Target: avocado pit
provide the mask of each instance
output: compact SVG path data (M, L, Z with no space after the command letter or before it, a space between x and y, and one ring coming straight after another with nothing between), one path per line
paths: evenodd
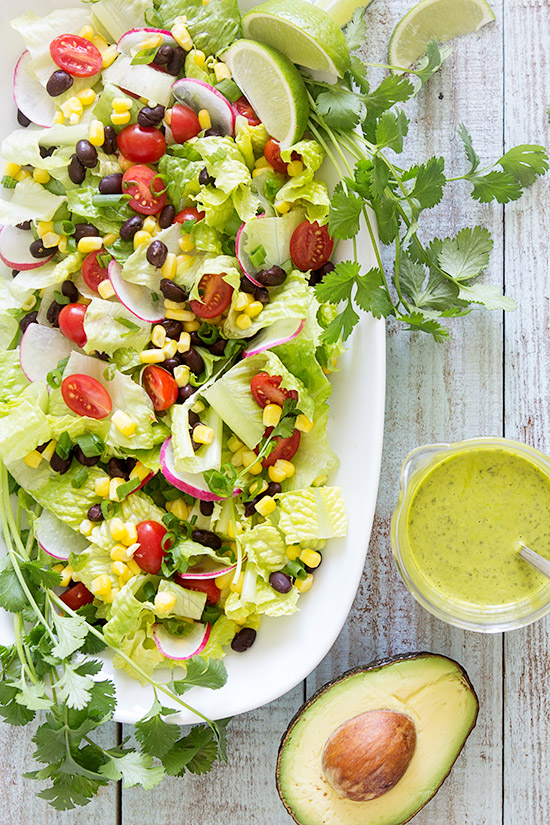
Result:
M413 721L406 715L397 711L379 709L368 711L349 719L333 731L326 742L322 754L322 768L327 781L340 796L353 801L362 802L378 798L395 786L406 772L416 747L416 730Z

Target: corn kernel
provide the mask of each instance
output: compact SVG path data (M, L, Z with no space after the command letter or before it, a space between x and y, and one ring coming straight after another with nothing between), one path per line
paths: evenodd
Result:
M231 452L236 452L244 446L242 440L238 439L236 435L233 434L228 440L227 445Z
M246 469L250 474L254 475L258 475L262 473L263 469L262 463L260 461L256 461L253 465L247 466Z
M304 433L309 433L313 429L314 423L308 417L301 413L297 417L295 423L295 428Z
M176 597L174 593L164 592L156 594L154 598L154 604L156 612L162 614L166 614L172 611L176 604Z
M43 248L52 249L57 247L60 241L60 235L54 232L50 232L45 234L42 239Z
M118 409L112 416L112 422L122 435L129 437L135 434L136 428L136 423L132 417L122 410Z
M252 301L246 306L244 311L250 318L254 318L258 316L263 310L264 306L260 301Z
M240 534L242 531L241 525L232 521L228 523L227 534L229 538L234 539L236 533Z
M102 596L106 595L110 593L112 587L112 583L110 577L106 574L102 574L96 577L91 583L90 589L93 594L98 596Z
M200 328L201 324L202 323L197 320L189 322L185 322L183 323L184 331L189 332L189 333L198 331Z
M36 305L37 301L36 295L32 294L31 294L23 303L21 308L26 311L30 311Z
M203 67L206 59L206 56L204 52L200 50L196 50L193 58L196 65L200 67L201 68Z
M165 318L170 319L177 320L183 322L195 319L194 313L190 313L190 311L181 309L166 309L165 314ZM193 315L193 319L190 319L189 315Z
M289 461L283 459L279 459L275 462L274 466L282 472L284 472L287 479L293 476L295 472L295 467L293 463Z
M161 269L161 276L166 279L173 280L176 274L177 268L177 259L175 253L168 253L165 261Z
M284 201L281 202L275 205L276 208L280 215L281 214L285 214L289 212L291 207L291 203Z
M178 365L174 370L174 378L178 387L183 387L189 385L190 373L190 368L186 365Z
M123 587L135 574L127 567L126 571L120 576L119 577L119 583L120 587Z
M280 483L286 479L286 473L282 470L278 468L274 465L268 467L268 475L271 481L278 483Z
M199 414L205 410L205 406L203 402L199 400L198 400L191 406L191 410L196 413Z
M268 486L267 482L263 479L258 479L250 485L249 490L249 495L255 496L260 494L267 490Z
M77 92L77 96L81 103L85 106L89 106L93 104L96 98L96 94L92 88L86 88Z
M89 24L82 27L79 33L80 36L87 40L92 41L95 35L94 28Z
M208 426L201 424L199 424L193 428L193 439L196 443L208 445L213 443L215 435L214 429Z
M126 522L124 525L123 534L121 540L124 545L129 547L135 543L137 539L137 529L136 525L130 522Z
M79 123L80 121L81 115L76 113L72 113L69 117L69 121L70 125L75 125Z
M31 173L30 172L23 169L22 169L15 175L15 179L18 183L26 179L31 177Z
M172 27L171 32L172 35L179 45L186 51L190 51L193 46L193 42L185 23L181 18L176 18Z
M214 67L214 72L216 77L217 83L225 79L229 79L231 76L231 72L228 65L221 61L216 63Z
M166 330L160 324L156 324L153 328L151 336L151 340L153 344L157 347L162 348L166 341Z
M255 161L255 168L262 169L268 168L270 169L272 168L268 161L267 160L263 154L262 156Z
M53 439L47 444L47 446L42 452L42 456L45 461L50 461L56 448L57 444L57 440Z
M82 535L87 536L91 534L94 527L93 523L89 519L85 519L81 521L79 527L79 531Z
M296 176L302 173L304 169L303 163L298 160L288 162L287 167L287 174L292 177Z
M124 479L120 478L113 478L110 480L109 495L109 499L113 501L119 501L118 492L118 487L125 483ZM114 539L122 538L122 534L118 537L113 536Z
M100 282L97 288L99 294L101 298L107 300L115 295L115 291L111 281L107 278Z
M72 114L82 115L83 111L83 106L80 100L76 96L72 96L65 101L60 107L61 110L67 119Z
M43 236L54 231L54 225L53 221L39 221L37 225L37 233L39 238L43 238Z
M119 235L115 233L109 233L103 236L103 246L106 247L113 245L116 241L118 239Z
M61 573L61 577L60 586L64 587L68 586L72 578L73 573L73 569L70 565L66 565L63 569Z
M181 273L194 261L194 257L190 255L186 254L181 254L176 256L177 273Z
M143 230L148 231L152 236L159 228L156 219L152 216L148 216L143 223Z
M298 591L302 593L307 592L311 589L313 582L313 574L308 574L306 578L302 580L300 579L296 579L295 586Z
M187 332L182 332L179 337L177 344L177 351L182 354L188 352L190 348L191 344L190 334Z
M133 240L133 245L135 251L143 244L148 243L153 239L150 233L143 230L138 230L135 234Z
M124 534L124 524L119 517L113 517L109 523L109 529L112 537L114 541L121 541ZM114 480L116 479L110 479L110 482Z
M90 237L83 237L78 241L77 248L80 253L86 255L94 251L99 251L103 245L103 241L101 237L92 236Z
M247 449L243 446L236 450L231 457L230 461L233 466L237 468L243 466L243 454Z
M117 98L113 98L112 103L112 107L113 111L117 113L121 113L129 111L132 107L132 100L127 97L119 97Z
M91 303L91 299L88 298L81 295L78 299L78 301L77 302L87 306Z
M310 548L305 548L301 553L299 557L302 562L308 567L313 568L317 568L320 564L322 559L321 554L315 551Z
M139 478L141 482L151 474L151 470L140 462L138 461L130 473L130 479L135 478Z
M128 567L130 571L131 571L133 575L138 575L142 572L141 569L135 560L133 558L128 561Z
M63 253L67 252L67 236L62 235L60 238L58 245L58 250Z
M172 501L166 502L166 507L167 511L171 513L181 520L187 520L189 513L189 509L184 499L183 498L179 498Z
M241 572L237 581L235 582L232 580L229 586L232 592L241 593L244 581L244 573Z
M140 353L140 363L151 364L160 363L165 360L164 355L161 349L148 349L150 350L145 350Z
M109 494L110 477L105 476L100 478L96 478L94 485L95 494L101 497L107 497Z
M254 451L246 449L248 450L244 450L242 457L243 463L246 469L247 466L255 463L257 459L256 453Z
M237 311L243 311L253 300L252 296L248 293L240 291L238 295L233 308Z
M131 119L131 115L129 111L123 112L113 112L110 119L113 125L125 125L129 123Z
M38 450L33 450L28 454L24 457L24 463L28 466L33 469L37 469L42 461L42 455Z
M211 118L209 112L205 109L201 109L198 113L198 118L200 126L204 130L210 129L212 125Z
M264 407L263 412L262 420L265 427L275 427L279 423L282 413L282 407L277 404L269 403Z
M54 116L53 121L55 125L60 125L64 123L65 119L64 114L60 111L56 111Z
M165 344L162 348L163 356L164 354L166 360L170 359L174 357L177 351L177 341L174 339L168 339Z
M267 516L276 510L276 503L274 499L270 496L265 496L259 500L254 506L256 510L259 514L263 516Z
M183 253L189 253L195 249L195 245L191 239L190 234L183 234L178 240L178 244L180 248Z
M172 109L165 109L164 121L167 126L171 126L172 118Z
M238 328L244 331L250 328L252 321L248 314L243 313L238 315L235 322Z
M112 562L111 566L111 570L115 575L120 576L124 575L128 569L127 565L121 560L117 560Z
M55 565L52 568L53 571L58 573L61 574L64 568L64 565L60 563Z
M93 39L93 43L100 52L103 52L108 46L107 42L102 35L96 34Z
M35 168L33 172L33 177L36 182L40 184L44 184L48 183L51 179L50 174L46 170Z
M163 42L163 37L159 32L158 34L154 34L146 39L140 42L137 47L136 54L140 51L156 48L162 46Z
M126 171L136 165L135 163L131 161L123 155L119 154L118 158L118 162L120 167L123 172Z
M315 487L320 487L324 485L328 480L328 476L324 474L322 474L314 479L312 482L312 486Z
M300 545L291 545L286 548L286 554L289 560L293 561L297 559L300 555L302 551Z
M17 174L21 171L21 166L13 162L8 162L4 169L4 175L10 177L15 178Z
M124 562L129 561L130 557L127 548L120 544L116 544L110 552L110 557L113 561Z
M104 128L103 123L99 120L93 119L90 124L88 137L89 141L92 145L96 147L100 147L103 145L105 138Z
M229 588L234 575L233 571L229 571L231 572L226 573L215 578L215 583L219 590L223 590L228 587Z

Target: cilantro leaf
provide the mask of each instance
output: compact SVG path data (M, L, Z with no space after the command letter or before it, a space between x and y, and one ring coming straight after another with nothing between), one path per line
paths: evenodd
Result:
M39 681L35 684L22 684L21 691L17 694L16 699L17 703L22 705L30 710L44 710L50 708L52 704L52 700L47 696L45 682Z
M410 197L418 201L422 209L431 208L441 201L446 180L444 172L444 161L443 157L432 157L426 163L413 167L414 171L415 181L414 187L410 193Z
M351 296L353 286L360 273L360 264L356 261L345 261L337 264L334 270L326 274L321 282L315 286L315 294L317 299L320 303L327 302L336 304L344 300L348 300Z
M391 108L398 102L404 102L411 98L414 93L414 89L413 85L409 79L402 75L388 75L377 88L363 96L363 100L367 110L367 121L379 118L383 112Z
M399 277L400 286L403 292L410 300L414 307L421 309L429 309L439 311L445 310L457 300L459 288L437 270L432 270L427 274L425 267L417 262L413 262L408 255L402 255Z
M371 312L377 318L386 317L392 313L393 306L384 284L383 274L380 269L374 268L364 275L358 278L357 288L355 300L358 306L365 311Z
M211 659L206 661L199 656L191 658L187 663L185 679L173 682L175 692L181 695L194 686L199 686L212 689L218 689L225 685L227 678L227 673L223 661Z
M350 21L345 27L344 32L350 52L360 49L365 43L367 36L367 25L364 16L364 7L357 7L354 11Z
M65 661L63 674L56 685L60 698L66 703L68 707L78 710L85 708L91 697L90 690L94 683L90 676L81 672L79 668L73 666Z
M140 720L135 726L135 734L143 749L149 755L161 758L172 748L178 737L179 733L178 726L166 723L161 716L173 712L173 710L162 707L159 702L155 699L151 708L147 715Z
M17 702L17 697L21 691L17 684L10 684L5 682L0 684L0 714L4 719L8 723L15 726L22 726L33 720L35 715L34 711Z
M525 144L514 147L504 154L498 162L502 166L503 170L513 176L522 186L527 187L533 184L537 177L544 174L548 169L548 156L544 147L537 145L529 145Z
M400 320L407 324L409 329L426 332L432 335L437 342L441 343L449 338L449 331L444 327L434 318L430 318L420 312L413 312L405 316L400 316Z
M116 781L123 779L123 789L140 786L147 790L151 789L161 782L165 774L164 766L153 766L151 755L140 753L132 749L125 752L121 756L109 754L109 761L100 767L99 772L108 779Z
M356 313L350 300L346 305L343 311L338 314L328 325L321 335L321 339L324 343L331 344L336 344L341 338L343 342L350 336L359 319L358 313Z
M439 45L436 39L432 38L429 42L425 52L417 64L414 74L413 81L415 84L417 93L427 82L441 67L444 62L451 56L455 48L447 44Z
M478 283L471 285L461 285L459 295L459 299L470 302L482 304L488 310L499 310L510 311L516 309L517 305L516 301L509 296L503 295L499 287L489 284Z
M438 262L441 268L457 281L464 281L475 277L488 267L490 253L493 247L491 235L487 229L477 226L473 228L465 228L460 231L455 238L446 238L442 241L437 256Z
M468 173L469 175L478 168L480 162L480 158L474 149L472 139L464 123L460 123L458 130L458 133L464 145L466 156L471 165L471 167Z
M519 199L522 194L522 187L519 181L512 175L503 171L493 170L484 175L468 178L473 184L472 197L475 199L485 203L494 200L502 204Z
M370 172L369 193L375 201L384 198L384 192L390 180L390 170L388 166L380 155L376 155L373 159L372 169Z
M334 238L342 239L354 237L359 230L360 217L364 204L362 200L355 194L351 192L345 192L341 183L336 187L330 202L328 226L329 234Z
M317 113L324 121L328 127L342 131L352 131L362 118L364 110L363 102L356 94L340 85L335 85L329 89L322 91L317 97L315 103Z
M67 617L54 614L53 619L58 640L52 649L52 655L60 659L64 659L68 657L81 647L88 633L88 626L84 618L80 617Z
M397 153L401 153L403 149L403 137L407 135L409 121L405 114L402 110L398 110L396 115L393 111L385 111L378 121L376 129L376 143L379 148L388 148L392 149Z

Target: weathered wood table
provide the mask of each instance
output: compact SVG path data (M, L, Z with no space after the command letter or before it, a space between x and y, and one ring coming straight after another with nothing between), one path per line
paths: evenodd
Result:
M0 825L116 825L288 825L290 819L279 802L274 784L274 766L279 739L293 713L312 691L347 668L402 651L427 650L451 655L465 666L480 697L479 722L445 786L414 821L416 825L545 825L550 822L550 755L548 715L550 664L550 620L502 637L462 632L440 622L418 607L401 582L391 560L389 524L398 489L399 468L407 452L417 444L483 435L506 435L550 451L550 185L547 178L533 187L521 201L502 207L475 204L467 195L466 184L460 182L432 213L430 230L441 237L478 222L491 229L496 243L486 281L502 286L519 301L516 313L478 312L452 322L453 341L440 346L427 337L388 326L386 431L378 506L363 578L350 617L331 652L306 682L267 707L234 719L229 731L229 764L202 778L168 780L153 791L106 789L85 809L60 814L34 796L34 786L19 776L32 765L32 728L2 728L2 753ZM465 163L456 130L462 120L468 125L484 164L518 142L550 143L546 109L550 102L550 6L547 0L492 0L498 21L459 41L454 55L409 110L415 161L436 153L446 155L448 175L459 174ZM412 3L408 0L377 0L366 13L370 29L364 56L371 61L384 61L391 28ZM105 739L112 742L131 732L111 723L105 730Z

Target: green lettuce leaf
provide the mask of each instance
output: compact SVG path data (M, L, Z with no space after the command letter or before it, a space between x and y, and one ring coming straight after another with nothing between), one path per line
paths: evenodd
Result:
M278 528L284 532L288 544L307 542L311 540L345 536L347 529L347 521L345 511L345 506L340 488L336 487L322 487L283 493L278 496Z
M210 0L205 4L200 0L163 0L159 4L158 0L155 4L158 21L162 27L170 29L175 19L184 14L187 18L187 26L195 47L203 51L207 55L215 55L222 51L230 45L241 36L241 28L240 15L237 0Z
M43 289L60 284L74 273L80 270L83 257L80 253L76 252L67 256L57 263L48 263L35 270L24 270L19 272L10 285L12 294L23 300L36 290Z
M144 286L154 292L160 290L161 273L159 268L154 267L147 259L147 252L151 242L142 244L131 254L123 265L121 274L124 279L132 283ZM181 226L176 223L156 234L154 239L163 242L170 253L180 254L181 250L178 244Z
M109 611L109 619L103 628L104 635L109 644L116 645L120 644L125 635L136 628L140 623L142 613L146 611L154 614L154 603L137 599L135 594L141 589L146 582L151 581L151 576L139 574L128 581L115 596ZM96 550L88 551L89 559L90 564L94 553L99 556ZM83 575L84 566L79 566L78 573L79 577ZM82 559L84 554L80 554L78 561Z
M28 387L30 383L20 367L19 354L19 350L14 350L0 351L0 402L10 402L19 397L24 390Z
M84 347L84 351L91 354L97 351L104 352L111 356L119 347L130 348L138 352L144 350L150 338L151 325L139 319L125 307L121 303L104 300L100 298L93 298L87 308L84 323L84 330L87 336L87 341ZM127 324L132 324L135 329L131 327Z
M249 602L243 602L241 596L237 593L230 593L225 604L225 612L228 619L236 621L240 624L244 623L248 626L253 626L254 619L263 614L270 616L278 616L291 615L298 610L297 603L299 592L294 586L289 593L283 594L277 592L267 583L260 578L257 582L254 600Z
M183 207L187 199L193 195L197 195L201 188L197 178L205 165L201 159L177 156L166 154L159 160L159 172L166 177L168 193L170 200L178 211Z
M268 523L262 523L242 535L242 546L250 561L255 564L261 576L268 582L269 573L282 569L287 564L286 545L281 533L272 525Z
M146 520L161 522L164 511L157 507L148 496L141 491L136 491L124 499L120 504L120 517L124 523L129 523L135 525ZM90 542L104 551L110 551L113 546L113 541L108 524L105 520L94 525L90 538Z
M262 123L256 126L251 126L245 116L238 115L236 119L235 130L235 142L252 173L255 166L255 161L263 154L264 148L269 136L265 127Z
M110 36L109 41L116 42L130 29L146 26L145 13L153 4L151 0L100 0L92 5L91 10L96 22L99 22L101 28Z
M214 430L214 441L209 445L200 445L196 452L194 451L189 431L189 410L194 400L190 398L191 404L175 405L172 409L172 444L176 468L179 472L200 473L213 468L219 469L221 460L221 449L223 424L222 420L213 408L209 407L202 415L201 422Z
M168 593L174 595L176 599L175 607L168 613L163 614L163 618L176 617L183 617L198 620L201 618L206 601L206 593L185 588L172 581L163 579L159 582L158 589L158 593Z
M260 330L270 326L276 321L285 318L305 319L308 314L308 310L313 298L312 292L303 273L296 270L289 275L284 283L270 289L270 301L259 315L252 319L252 325L244 331L238 327L236 320L241 313L234 308L238 297L236 292L234 293L229 311L223 326L223 332L226 337L231 339L250 338Z
M49 192L31 177L20 181L14 189L8 191L0 201L0 224L13 226L28 220L37 221L47 221L51 220L59 208L66 200L66 196L58 196Z
M212 626L211 632L206 646L201 654L201 658L207 659L219 659L225 657L225 652L224 648L228 646L239 629L239 626L222 613Z
M94 118L100 120L104 126L113 125L111 119L113 109L112 105L113 99L121 96L121 92L119 88L110 83L106 83L102 92L95 104L93 110L93 114ZM129 110L130 114L130 122L136 123L140 107L135 99L127 98L132 100L132 105Z
M146 610L142 615L139 623L120 640L117 645L118 650L127 656L149 676L151 676L156 667L162 664L166 664L166 660L156 646L153 636L153 628L155 621L155 616ZM148 682L117 653L113 658L114 666L124 671L144 685Z
M329 409L327 404L322 407L317 408L313 428L309 433L301 433L300 446L293 460L295 471L294 475L285 482L285 490L298 490L308 488L314 480L322 475L330 475L339 465L339 459L328 444L327 428Z
M92 198L99 193L96 186L86 186L81 188L69 190L66 197L69 210L73 213L74 222L92 223L102 234L113 233L118 234L122 223L135 214L129 207L127 202L121 202L112 206L95 206Z
M0 458L6 463L22 459L39 445L49 440L51 431L47 418L44 411L47 405L47 394L46 383L36 382L27 386L18 396L14 396L7 402L0 404Z

